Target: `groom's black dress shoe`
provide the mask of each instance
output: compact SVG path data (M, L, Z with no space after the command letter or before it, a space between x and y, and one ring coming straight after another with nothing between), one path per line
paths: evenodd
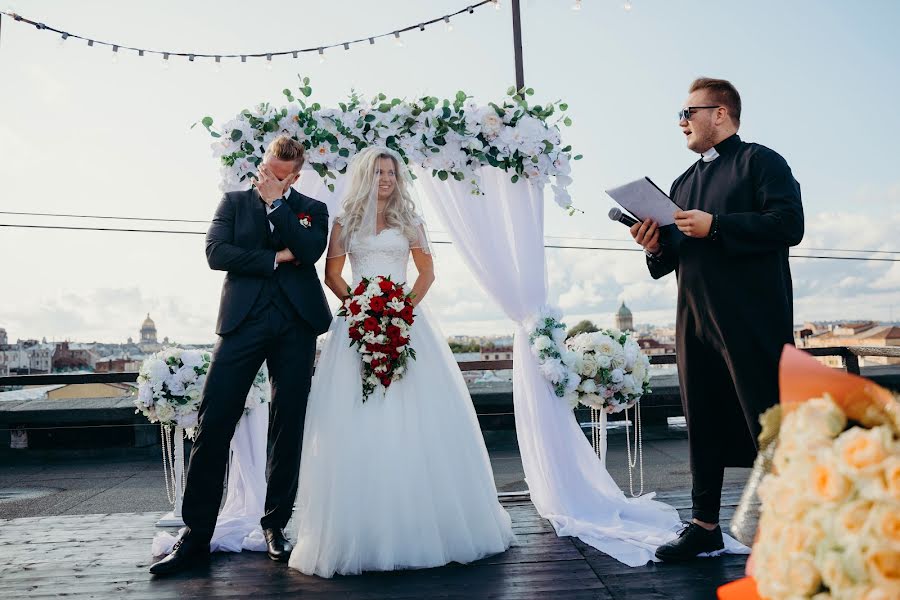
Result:
M664 562L675 562L691 560L704 553L713 553L724 550L724 546L721 528L717 525L714 530L708 530L695 523L691 522L680 532L678 538L659 547L656 551L655 556Z
M210 555L208 540L202 540L187 534L177 540L170 554L150 567L150 573L156 575L171 575L207 563Z
M281 528L264 528L263 532L266 540L268 556L273 560L280 562L287 562L293 549L292 545L286 538Z

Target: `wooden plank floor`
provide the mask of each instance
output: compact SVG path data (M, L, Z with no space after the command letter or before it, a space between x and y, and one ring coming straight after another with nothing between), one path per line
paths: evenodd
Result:
M146 570L152 561L149 551L159 513L122 513L102 515L80 515L0 520L0 598L127 598L152 600L174 598L272 598L281 597L378 599L395 598L576 599L703 600L715 598L715 588L742 575L746 556L727 556L681 565L654 564L631 569L573 538L558 538L549 523L539 517L530 501L503 501L512 518L519 543L505 553L470 565L454 565L425 570L366 574L327 580L303 575L271 560L261 553L215 554L208 567L166 579L153 579ZM691 501L685 494L662 497L683 512ZM735 504L735 493L725 495L725 504ZM722 514L731 516L732 508Z

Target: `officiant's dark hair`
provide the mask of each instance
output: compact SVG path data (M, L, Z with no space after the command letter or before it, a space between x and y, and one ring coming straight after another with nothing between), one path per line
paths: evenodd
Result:
M284 161L295 161L297 164L297 170L301 169L305 160L305 149L304 145L291 137L286 135L281 135L271 142L266 151L266 155Z
M727 80L702 77L694 80L690 87L689 94L699 90L710 90L713 101L727 108L729 114L736 126L740 124L741 108L741 101L740 96L734 85Z

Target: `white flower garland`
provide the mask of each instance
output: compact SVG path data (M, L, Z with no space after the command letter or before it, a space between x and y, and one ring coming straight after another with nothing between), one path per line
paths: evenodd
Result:
M540 371L552 386L556 396L564 399L574 408L578 403L578 397L575 392L579 385L580 378L574 367L577 357L575 353L565 348L566 325L560 321L561 315L560 311L552 307L543 307L529 323L529 339L532 352L538 360Z
M287 88L283 92L290 104L277 109L268 103L244 111L215 129L212 117L204 117L200 122L216 140L212 145L213 155L222 161L222 186L226 191L246 188L246 180L255 174L267 146L279 135L286 134L302 142L307 149L307 163L325 180L336 179L335 172L344 174L351 157L369 145L384 145L398 152L408 164L428 169L438 178L470 182L473 193L481 193L475 168L487 165L512 173L511 179L514 183L523 177L536 186L554 180L553 190L557 204L571 210L571 198L566 188L572 183L570 161L581 159L580 155L572 156L571 146L562 146L559 122L568 127L573 122L564 114L569 106L558 101L543 105L530 106L525 97L535 94L533 89L509 89L503 102L476 105L465 92L459 91L453 100L428 97L408 101L379 94L371 100L365 100L355 92L335 109L304 101L313 93L308 78L303 78L298 98Z

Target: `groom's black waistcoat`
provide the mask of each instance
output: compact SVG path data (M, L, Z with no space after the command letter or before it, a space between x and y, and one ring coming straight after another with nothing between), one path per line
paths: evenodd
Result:
M273 303L289 320L298 317L308 323L316 334L326 332L331 322L331 314L314 264L321 256L327 244L328 212L325 204L292 190L285 203L267 215L264 204L255 190L226 193L220 203L206 238L206 252L209 265L212 269L227 271L222 290L216 332L222 336L236 329L251 312L251 308ZM298 264L282 263L275 269L275 252L285 247L290 249ZM309 216L310 227L301 226L299 215ZM271 232L270 221L275 228Z

